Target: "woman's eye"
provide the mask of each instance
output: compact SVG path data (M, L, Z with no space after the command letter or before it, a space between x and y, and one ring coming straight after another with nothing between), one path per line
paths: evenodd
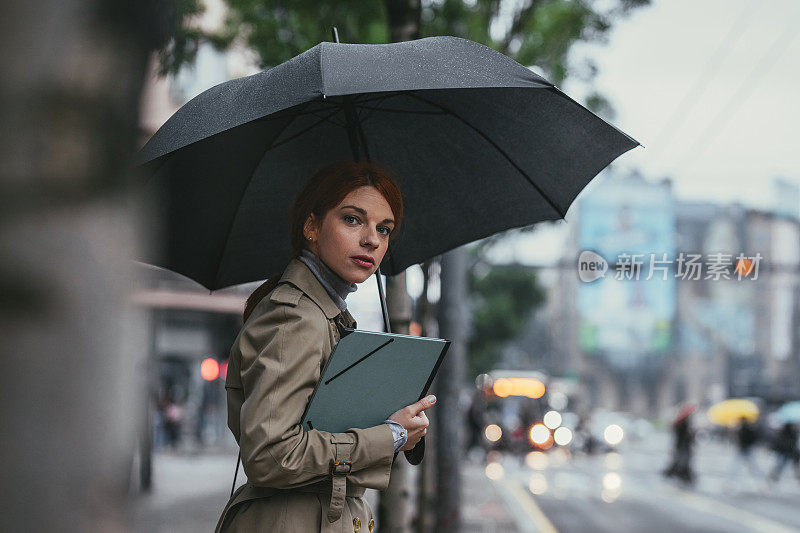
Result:
M357 222L358 220L358 218L352 215L345 215L344 218L345 221L349 223L349 222L353 221Z
M388 235L391 233L391 229L387 227L383 227L379 228L380 231L384 230L386 231L382 234L384 235Z

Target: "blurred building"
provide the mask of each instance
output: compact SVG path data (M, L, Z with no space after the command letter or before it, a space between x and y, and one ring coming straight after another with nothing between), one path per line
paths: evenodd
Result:
M148 414L153 449L194 450L201 448L232 448L234 444L227 427L226 402L224 384L230 347L242 325L241 317L245 301L254 288L253 284L243 285L211 293L191 280L160 268L141 266L136 290L132 294L133 303L147 310L150 320L150 351L148 379L150 401Z
M646 416L665 415L684 401L705 405L727 397L754 396L775 404L800 398L800 287L800 225L797 218L797 190L789 191L789 182L780 181L782 201L770 210L676 200L669 181L654 182L635 175L608 176L580 199L571 211L569 242L553 282L549 284L547 306L531 319L530 332L516 344L528 353L541 353L536 365L552 375L568 377L579 382L577 403L588 409L594 407L625 410ZM604 276L590 282L581 281L577 273L578 256L585 250L592 250L609 264Z

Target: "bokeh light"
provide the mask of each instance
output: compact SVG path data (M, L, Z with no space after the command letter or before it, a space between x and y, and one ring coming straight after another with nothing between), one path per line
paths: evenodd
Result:
M538 495L542 494L546 491L548 486L546 477L540 473L534 473L531 477L529 484L529 488L532 493Z
M619 470L622 464L622 458L620 454L615 452L610 452L605 454L604 461L604 465L606 469L611 470Z
M489 424L485 429L485 438L491 442L497 442L502 436L502 430L498 425L494 424Z
M549 394L548 403L554 410L560 411L566 408L568 404L568 399L567 395L562 392L554 392Z
M555 443L561 446L565 446L569 444L572 440L573 436L572 432L569 428L565 427L559 427L554 431L554 435L553 435Z
M487 464L485 471L487 478L494 480L498 480L504 477L504 470L503 466L499 463L495 462L490 462L492 463Z
M603 489L601 492L601 498L604 502L609 503L614 502L620 495L622 491L618 489L614 490Z
M561 425L562 419L561 414L555 410L551 410L546 413L543 418L544 425L551 429L555 429Z
M542 445L546 443L550 438L550 431L545 425L541 424L535 424L530 431L530 437L531 441L538 445Z
M216 380L219 376L220 370L218 362L212 358L207 358L202 361L201 366L201 375L205 381L211 381Z
M532 451L527 454L525 460L526 465L530 468L534 470L544 470L548 467L549 463L549 459L547 455L540 451Z
M534 399L541 398L545 392L545 386L540 380L531 378L498 378L493 385L493 393L499 397L516 396L523 396Z
M561 466L567 464L571 456L571 455L567 447L559 447L547 454L549 460L551 465L556 467Z
M603 476L602 483L604 489L611 491L615 491L620 489L622 482L621 477L618 473L614 472L608 472Z
M487 463L496 462L500 462L502 459L502 453L496 450L492 450L487 453L486 458Z
M624 434L622 429L619 425L615 424L611 424L605 428L604 433L604 437L607 443L613 446L618 445L623 439Z

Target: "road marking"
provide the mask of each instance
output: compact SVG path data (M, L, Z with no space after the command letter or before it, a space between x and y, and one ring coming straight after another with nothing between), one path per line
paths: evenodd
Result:
M769 533L797 533L796 529L775 521L724 503L714 499L683 491L678 493L679 500L683 503L693 507L698 510L718 516L727 520L737 522L749 528L754 531Z
M537 526L540 533L558 533L558 531L537 504L532 496L520 484L513 480L508 479L505 485L524 512L530 517Z

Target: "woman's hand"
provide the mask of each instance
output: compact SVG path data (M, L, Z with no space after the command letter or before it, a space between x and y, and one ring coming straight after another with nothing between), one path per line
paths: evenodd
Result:
M426 433L429 422L427 417L424 411L434 405L437 398L433 395L429 395L415 403L401 409L392 414L389 419L399 423L404 427L407 433L407 440L401 451L411 450Z

